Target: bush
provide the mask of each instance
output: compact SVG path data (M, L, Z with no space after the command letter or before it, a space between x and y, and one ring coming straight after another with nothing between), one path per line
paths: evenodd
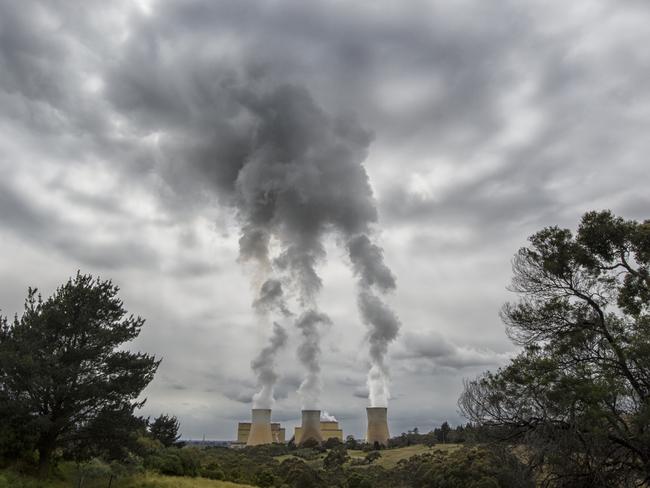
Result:
M370 464L380 458L381 458L381 453L378 451L372 451L365 456L365 463Z
M321 444L316 440L312 438L310 438L303 442L299 445L303 448L314 449L319 448Z
M332 438L328 438L323 444L324 449L333 449L341 446L343 444L342 443L339 439L335 437L330 437Z
M362 474L357 471L349 476L347 482L348 488L373 488L372 481Z
M353 436L350 435L346 437L345 446L347 449L352 450L356 450L360 448L360 444L359 443Z
M256 477L256 484L260 487L265 488L273 486L275 483L275 477L270 470L266 469L258 473Z
M320 454L319 451L312 448L301 448L296 450L291 454L305 460L312 460L317 459Z
M280 464L278 472L282 474L283 478L283 481L293 488L318 488L321 484L321 479L317 472L303 461L294 458L292 459L286 459Z
M331 449L328 453L323 462L324 469L332 469L340 467L348 461L350 457L348 456L347 451L344 446L339 446L341 447L335 449Z
M195 477L199 475L199 452L195 449L179 449L171 447L161 451L151 456L147 460L147 467L154 469L163 474L167 475Z
M224 472L218 463L212 462L205 466L200 469L200 474L202 477L214 480L223 480L225 476Z
M520 461L510 452L506 450L464 448L448 453L440 451L415 456L399 462L394 474L401 482L413 486L425 486L431 488L530 488L535 486L528 472Z

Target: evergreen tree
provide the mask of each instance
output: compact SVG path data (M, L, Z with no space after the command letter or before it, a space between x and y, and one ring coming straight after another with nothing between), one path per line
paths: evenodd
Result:
M179 430L180 425L176 417L162 414L149 425L149 431L151 436L161 442L165 447L169 447L175 444L180 437Z
M44 476L49 472L52 455L56 448L70 446L77 442L100 441L113 426L118 427L122 424L126 414L130 415L145 401L136 401L141 392L153 378L160 361L148 354L131 352L119 347L137 337L144 322L141 318L128 315L117 295L119 289L110 282L77 273L44 301L34 288L29 290L23 314L10 324L5 323L0 333L0 409L10 410L14 416L24 420L23 428L32 434L35 448L39 454L39 473ZM2 418L2 429L6 428L10 418ZM91 428L95 423L103 425L103 430Z

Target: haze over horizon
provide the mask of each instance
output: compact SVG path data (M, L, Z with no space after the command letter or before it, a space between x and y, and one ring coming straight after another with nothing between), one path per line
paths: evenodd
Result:
M0 0L0 245L6 259L0 260L0 311L9 316L21 311L28 286L37 286L45 296L78 270L114 280L129 311L148 320L133 347L164 358L140 414L179 416L183 438L234 439L237 421L247 421L258 385L250 363L265 346L272 328L260 326L252 304L257 297L252 271L240 262L241 206L233 205L235 172L229 162L250 157L251 137L267 121L270 140L285 140L292 153L342 155L364 168L370 193L346 192L354 202L345 208L365 209L365 194L377 209L358 218L369 225L398 286L385 300L400 318L401 329L386 353L390 369L389 422L392 436L416 426L427 431L443 422L462 423L455 404L464 380L505 363L516 350L506 337L497 312L505 301L516 298L507 291L511 258L530 234L550 224L574 228L583 212L608 208L627 219L649 218L650 77L650 4L639 0L613 1L449 1L359 2L266 0L65 2ZM338 418L346 435L363 436L368 395L368 331L357 311L357 281L342 232L324 232L321 237L326 257L314 266L322 281L318 308L330 317L320 331L321 408ZM301 402L297 391L305 376L296 353L301 333L288 321L286 343L277 355L274 419L290 428L299 423ZM323 225L345 228L352 216L338 212ZM282 242L270 240L272 255L282 251Z

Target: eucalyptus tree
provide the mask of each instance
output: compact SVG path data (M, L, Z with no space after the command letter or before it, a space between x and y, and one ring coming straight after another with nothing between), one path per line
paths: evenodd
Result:
M513 278L511 288L519 297L518 302L505 304L501 312L508 336L523 349L507 366L468 382L459 400L460 411L469 419L526 444L530 463L541 467L542 481L549 486L637 486L650 480L650 221L639 222L618 217L607 211L585 213L575 235L568 229L548 227L530 237L530 245L519 250L513 261Z

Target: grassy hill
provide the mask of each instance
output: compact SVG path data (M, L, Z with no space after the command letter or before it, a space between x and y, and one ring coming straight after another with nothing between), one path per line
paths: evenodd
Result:
M441 451L446 452L460 448L463 444L438 444L432 447L428 447L424 445L419 444L406 447L380 450L381 457L372 463L374 465L380 465L388 470L395 467L400 460L409 458L412 456L429 452ZM323 453L311 459L304 459L292 454L285 455L274 457L280 462L286 459L293 458L297 458L302 460L315 469L322 467L322 462L327 454ZM357 459L364 459L368 453L361 450L347 450L352 460Z
M254 488L249 485L245 485L228 482L211 480L203 478L177 477L147 473L142 475L138 475L127 479L113 481L112 488ZM8 471L0 471L0 488L69 488L77 485L76 480L71 479L53 480L44 481L21 475ZM82 488L104 488L108 486L108 479L97 479L85 481Z
M461 447L461 444L438 444L432 447L418 444L400 448L380 450L381 457L372 464L379 465L387 469L395 467L400 460L409 458L415 455L431 452L440 451L448 451L455 450ZM353 459L364 459L368 453L360 450L349 450L348 453Z

